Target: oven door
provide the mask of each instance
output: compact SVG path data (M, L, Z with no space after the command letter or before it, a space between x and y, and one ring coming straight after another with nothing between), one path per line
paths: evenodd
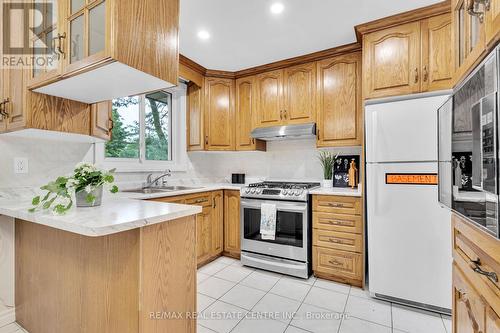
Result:
M308 204L305 202L293 202L241 198L241 247L242 251L246 251L306 262L308 258ZM275 204L277 210L276 219L276 233L275 240L262 240L260 232L261 208L262 203Z

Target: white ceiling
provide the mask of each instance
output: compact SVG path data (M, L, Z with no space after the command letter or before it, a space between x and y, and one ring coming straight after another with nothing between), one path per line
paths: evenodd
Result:
M207 68L221 70L234 71L314 52L353 42L356 40L353 27L358 24L440 2L436 0L180 0L181 5L180 22L180 53ZM279 15L270 14L270 5L278 1L285 5L284 11ZM206 29L211 35L210 40L202 41L196 36L200 29Z

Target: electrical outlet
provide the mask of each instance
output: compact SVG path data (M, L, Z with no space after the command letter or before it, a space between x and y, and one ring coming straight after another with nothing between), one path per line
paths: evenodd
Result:
M17 174L26 174L29 172L28 159L29 158L23 158L17 157L15 158L14 159L14 173Z

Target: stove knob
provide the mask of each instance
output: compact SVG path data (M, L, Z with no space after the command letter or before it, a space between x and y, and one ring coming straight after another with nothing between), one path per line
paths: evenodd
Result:
M254 188L253 189L252 187L251 192L253 195L256 191L256 189Z
M296 190L295 191L295 196L297 196L301 195L303 191L298 189Z
M288 193L288 190L284 189L283 191L282 189L282 194L285 195L289 194Z
M257 190L256 188L256 193L259 194L263 193L262 192L262 189L258 188Z
M250 193L250 188L246 188L245 191L245 193L248 193L246 194Z

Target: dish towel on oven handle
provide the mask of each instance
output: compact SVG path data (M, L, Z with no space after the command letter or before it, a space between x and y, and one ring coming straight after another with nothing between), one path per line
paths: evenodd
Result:
M261 216L260 227L261 239L266 240L275 240L276 226L276 213L277 209L275 204L263 203L261 205Z

